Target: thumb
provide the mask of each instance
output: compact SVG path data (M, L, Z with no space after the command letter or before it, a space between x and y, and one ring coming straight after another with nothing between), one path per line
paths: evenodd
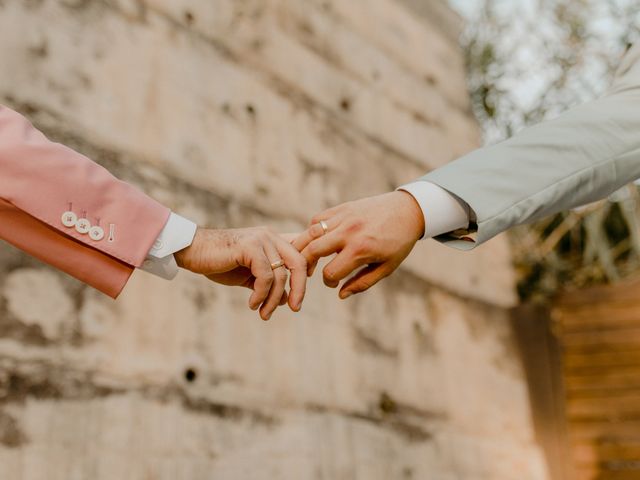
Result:
M355 275L346 282L340 290L339 295L341 299L345 299L353 295L366 291L384 278L390 275L393 270L388 267L387 264L373 264L362 269Z

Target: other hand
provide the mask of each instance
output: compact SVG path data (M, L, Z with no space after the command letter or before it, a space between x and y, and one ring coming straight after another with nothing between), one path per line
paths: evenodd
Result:
M339 294L342 299L367 290L379 281L392 273L410 253L416 243L424 234L425 229L423 212L416 201L409 193L402 190L346 203L327 210L315 216L312 220L309 228L291 243L306 257L308 274L312 274L319 259L337 253L337 256L326 265L323 271L324 284L334 289L356 269L360 269L355 275L344 283Z
M176 261L180 267L205 276L214 282L230 286L241 286L254 290L249 300L249 307L253 310L260 309L260 315L263 320L268 320L278 306L287 303L293 311L299 311L305 294L307 266L305 258L288 242L267 227L240 229L198 229L191 245L175 254ZM285 290L289 271L291 272L290 293ZM271 268L281 262L283 266Z

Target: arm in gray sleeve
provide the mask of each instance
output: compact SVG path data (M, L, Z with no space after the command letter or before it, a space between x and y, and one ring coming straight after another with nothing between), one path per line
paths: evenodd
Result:
M477 150L424 176L420 180L434 183L467 203L471 210L471 216L475 221L467 230L448 233L436 238L454 247L470 249L511 227L603 198L628 183L640 177L640 46L634 46L625 56L611 88L602 98L575 108L557 118L526 129L505 142Z

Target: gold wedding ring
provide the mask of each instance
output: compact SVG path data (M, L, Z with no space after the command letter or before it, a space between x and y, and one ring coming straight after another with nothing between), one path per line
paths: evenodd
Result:
M323 231L323 235L328 233L329 229L328 224L323 220L322 219L319 223Z
M278 261L271 264L271 269L274 270L284 266L285 264L285 263L282 259Z

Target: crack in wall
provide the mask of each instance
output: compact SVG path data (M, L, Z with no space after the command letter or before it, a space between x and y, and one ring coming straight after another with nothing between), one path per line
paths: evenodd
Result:
M269 429L277 428L283 422L278 417L258 410L216 401L204 396L193 395L186 388L173 382L162 385L145 384L133 386L115 382L108 384L101 383L94 372L77 370L43 361L20 361L7 357L0 357L0 443L11 443L18 447L27 441L27 437L20 432L18 421L1 408L11 405L24 406L28 400L47 401L86 401L124 395L138 395L142 398L163 404L178 403L186 412L218 418L233 422L248 421L254 425ZM447 419L444 413L420 409L397 401L383 391L378 400L369 406L366 412L310 403L303 406L303 410L313 413L330 414L369 423L393 432L412 444L432 440L433 432L424 422L434 426Z
M310 412L325 414L332 414L372 424L378 427L392 432L410 443L418 443L427 442L433 440L435 427L448 419L445 413L420 409L397 402L386 392L382 392L379 398L366 412L333 407L312 403L308 403L304 408ZM428 428L425 423L429 424Z
M382 344L382 342L374 336L370 334L363 327L353 326L353 333L355 340L355 346L359 351L391 358L398 358L398 350L393 348L388 347Z
M237 422L247 420L255 424L270 428L277 426L280 422L277 418L257 410L228 404L192 394L180 385L170 382L162 385L140 384L134 386L116 382L109 384L100 383L95 372L78 370L44 361L18 361L12 358L0 356L0 405L24 405L29 400L45 401L50 400L73 400L94 400L114 396L135 394L145 399L164 403L179 403L185 411L219 418Z
M30 325L23 323L7 312L3 301L0 304L0 338L4 339L9 338L13 339L24 345L43 347L50 346L58 343L51 340L46 337L40 325Z

